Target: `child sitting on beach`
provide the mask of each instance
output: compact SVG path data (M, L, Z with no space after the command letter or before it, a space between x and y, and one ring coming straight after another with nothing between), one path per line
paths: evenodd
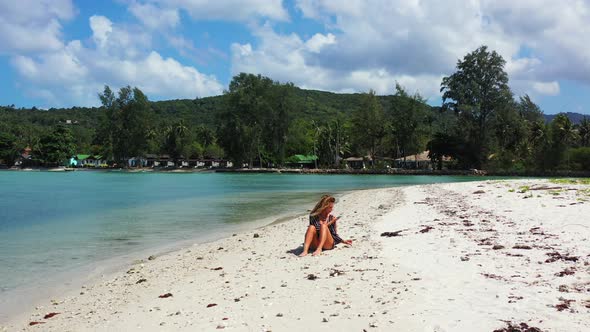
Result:
M315 256L321 254L323 248L325 250L333 249L335 245L341 242L347 245L352 245L352 240L343 240L337 233L337 222L339 218L331 215L335 202L335 198L329 195L323 195L309 215L310 222L305 235L303 252L298 256L303 257L307 255L310 248L315 250L312 255Z

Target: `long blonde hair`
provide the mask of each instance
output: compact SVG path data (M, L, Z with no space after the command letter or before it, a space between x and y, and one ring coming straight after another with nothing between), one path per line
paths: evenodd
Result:
M314 216L314 217L322 213L327 207L330 203L335 203L335 198L329 195L323 195L320 200L315 206L312 211L311 210L310 216Z

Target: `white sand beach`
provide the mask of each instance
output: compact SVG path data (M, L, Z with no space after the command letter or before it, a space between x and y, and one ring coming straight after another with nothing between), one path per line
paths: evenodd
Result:
M511 180L429 185L358 191L345 195L338 200L333 213L340 216L339 231L342 238L355 240L352 247L340 245L318 257L298 257L308 220L305 216L210 243L196 245L175 252L148 258L112 275L106 275L96 282L54 298L0 325L0 331L279 331L500 331L510 326L536 328L540 331L590 331L590 185L558 184L543 180Z

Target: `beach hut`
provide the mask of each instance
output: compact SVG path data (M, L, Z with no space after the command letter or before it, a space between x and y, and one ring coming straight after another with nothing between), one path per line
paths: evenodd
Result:
M350 158L345 158L344 160L346 164L346 168L357 169L362 169L366 168L365 163L365 159L361 157L348 157Z
M78 154L70 158L68 165L72 167L83 167L86 165L88 157L91 156L88 154Z
M432 169L432 164L431 159L428 157L429 151L427 150L417 154L411 155L404 158L399 158L395 159L395 168L418 169Z
M146 167L155 167L159 166L158 156L155 154L146 154L145 157L146 163Z
M15 166L28 167L30 167L32 159L33 159L31 154L32 150L31 148L27 146L27 147L22 150L22 152L15 161Z
M286 164L287 167L298 168L306 168L308 169L315 168L317 163L318 157L315 155L303 155L297 154L288 158L285 164Z
M84 161L83 167L99 167L103 165L107 164L107 161L103 159L103 155L89 155Z

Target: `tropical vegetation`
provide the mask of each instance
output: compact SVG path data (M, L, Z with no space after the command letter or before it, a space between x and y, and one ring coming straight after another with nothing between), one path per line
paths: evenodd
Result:
M260 75L242 73L234 77L223 95L213 97L152 102L140 89L127 86L115 92L107 85L98 95L102 105L94 108L77 107L47 110L16 108L12 105L0 107L0 164L13 165L25 148L31 149L31 156L41 165L56 165L79 153L101 155L112 164L124 165L127 158L166 153L173 160L206 158L231 160L235 166L264 167L280 167L292 162L295 155L313 156L314 165L325 168L341 168L346 157L363 157L374 161L372 167L380 167L379 160L402 158L427 150L435 168L480 169L501 172L543 172L559 170L590 170L590 119L585 117L575 124L566 114L558 114L548 123L542 111L528 95L515 96L509 86L509 77L505 70L505 60L497 53L482 46L457 61L456 72L442 79L441 90L443 101L441 106L430 106L424 97L397 84L389 95L379 96L372 90L365 93L343 94L301 89L290 83L282 83Z

